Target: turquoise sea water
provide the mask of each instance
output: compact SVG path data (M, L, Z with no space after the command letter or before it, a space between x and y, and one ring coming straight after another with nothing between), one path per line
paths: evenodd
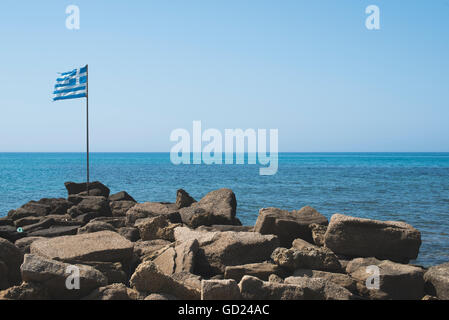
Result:
M112 193L125 190L138 201L175 201L176 189L183 188L198 200L211 190L225 187L230 188L236 193L238 204L238 216L245 225L255 224L259 208L272 206L291 210L310 205L329 218L336 213L383 220L402 220L421 230L423 242L417 263L427 266L449 261L449 153L285 153L279 155L279 170L275 176L259 176L259 165L172 165L168 153L92 153L91 158L91 180L98 180L110 187ZM9 210L16 208L30 200L37 200L44 197L66 197L65 181L85 182L85 153L0 153L0 216L6 215Z

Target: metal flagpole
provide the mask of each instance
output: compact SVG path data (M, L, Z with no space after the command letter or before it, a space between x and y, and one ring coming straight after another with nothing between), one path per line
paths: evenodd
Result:
M87 135L86 133L87 143L87 194L89 197L89 110L88 95L89 97L88 90L88 65L86 65L86 127Z

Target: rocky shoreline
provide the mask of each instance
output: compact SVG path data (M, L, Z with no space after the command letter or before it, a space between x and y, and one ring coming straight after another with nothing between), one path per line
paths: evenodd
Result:
M236 214L237 202L234 192L228 189L214 190L197 202L185 190L178 190L175 203L148 202L139 204L125 191L110 195L110 189L99 182L91 183L89 197L86 192L86 184L69 182L65 185L68 192L68 199L44 199L29 202L0 219L0 299L24 300L41 299L128 300L279 300L376 300L389 299L426 300L449 299L449 263L426 268L407 263L417 258L421 242L420 231L403 222L370 220L336 214L329 221L314 208L308 207L291 211L274 208L261 208L255 227L242 226ZM78 273L79 288L67 288L68 270L75 267Z

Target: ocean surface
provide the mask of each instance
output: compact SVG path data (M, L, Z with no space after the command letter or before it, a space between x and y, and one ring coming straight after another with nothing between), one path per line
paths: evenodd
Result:
M277 207L290 210L310 205L329 218L336 212L359 217L386 220L402 220L421 230L423 242L418 259L415 263L427 266L449 261L449 153L279 153L279 172L273 176L259 176L260 165L172 165L168 153L92 153L91 158L91 181L98 180L107 185L113 193L124 190L131 194L137 201L175 201L177 189L183 188L198 200L209 191L224 187L231 188L236 194L238 205L237 215L245 225L253 225L257 218L259 209L265 207ZM0 153L0 216L6 215L9 210L16 208L29 201L47 197L67 197L64 181L85 182L85 153Z

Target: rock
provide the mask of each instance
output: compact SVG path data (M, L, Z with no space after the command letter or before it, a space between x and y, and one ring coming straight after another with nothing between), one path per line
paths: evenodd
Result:
M337 272L341 272L342 268L336 255L332 253L329 249L315 246L308 243L300 239L296 239L293 243L294 246L290 249L282 248L277 248L273 253L271 257L276 264L291 271L298 269L308 269Z
M101 183L97 181L93 182L89 182L89 195L92 196L101 196L107 198L108 198L110 193L110 189ZM66 181L65 186L68 192L68 195L87 195L87 183L81 183L67 182Z
M174 241L174 229L180 225L176 224L172 225L165 215L155 216L155 217L140 219L136 221L135 225L139 230L141 240L149 240L162 239L170 241Z
M14 226L14 222L11 218L7 217L0 217L0 227L3 226Z
M177 192L176 204L179 209L181 208L188 207L192 204L198 201L195 200L195 199L190 196L187 192L182 189L178 189Z
M68 212L73 219L83 214L91 214L92 217L108 217L112 216L111 210L109 206L109 202L107 201L105 197L95 196L91 196L87 197L84 197L82 201L68 210Z
M119 228L126 227L126 218L124 217L97 217L99 218L95 218L89 222L102 222L107 223L114 227L115 228Z
M58 237L46 240L41 240L33 242L30 248L30 252L34 254L38 254L44 257L65 261L87 261L116 262L125 261L131 259L133 254L133 244L129 241L121 236L117 233L109 231L102 231L98 232L69 236Z
M338 285L333 282L320 278L296 277L289 277L284 280L284 284L288 284L297 285L303 289L304 295L305 300L354 300L358 298L352 294L352 293L343 287Z
M179 209L180 214L183 222L193 228L203 225L207 226L214 225L237 225L241 224L235 216L236 214L237 203L235 195L230 189L219 189L209 193L198 202L196 202L187 207Z
M41 284L47 288L52 298L57 299L68 299L79 298L87 294L96 288L107 284L107 279L102 273L91 267L82 265L76 265L79 269L79 277L80 285L79 289L68 289L66 286L66 279L73 274L68 267L73 266L69 264L45 258L37 255L27 254L21 267L22 279L27 282L36 282Z
M153 202L145 202L147 203L136 204L130 209L126 213L126 222L128 226L134 226L135 220L146 218L158 216L166 216L170 222L175 223L181 223L181 218L176 204L165 203Z
M248 300L304 300L304 292L303 288L297 285L279 283L267 282L261 280L255 277L245 275L242 279L239 284L240 291L243 299Z
M142 257L153 253L171 244L169 241L158 239L159 240L142 241L140 240L134 243L134 252L138 257Z
M51 226L51 227L47 229L43 229L31 232L26 235L29 237L41 237L50 238L63 236L74 235L76 234L78 229L82 225L74 225L72 226Z
M437 301L441 299L438 299L438 298L434 296L427 295L422 298L423 301Z
M169 276L160 271L154 263L150 261L145 261L139 265L130 280L130 285L135 289L140 292L164 293L173 295L181 299L192 300L199 300L201 297L201 293L200 284L198 288L198 282L201 283L200 277L192 275L180 274Z
M145 300L178 300L177 298L169 294L165 294L161 293L162 294L151 294L144 299Z
M445 263L440 265L434 266L428 269L424 276L425 283L426 287L426 293L431 295L436 296L440 299L445 300L449 300L449 263Z
M12 286L20 283L21 281L20 270L20 266L23 260L23 252L12 243L7 240L0 238L0 261L4 263L3 269L3 273L6 273L9 286Z
M137 204L136 203L132 201L110 201L109 204L112 214L113 217L126 217L126 212L130 209Z
M312 232L313 243L316 245L321 247L324 246L324 240L325 234L327 230L327 226L325 225L316 224L312 224L311 223L310 228Z
M324 225L328 224L327 218L314 209L307 206L298 211L299 210L294 210L291 212L275 208L266 208L259 210L259 215L254 228L254 231L263 234L272 234L277 235L280 241L280 245L287 248L291 246L293 240L300 238L309 242L313 241L311 228L310 225L315 224Z
M276 283L283 283L284 281L281 277L275 274L271 274L268 279L269 282Z
M16 210L12 210L9 214L8 217L15 221L23 218L32 216L33 217L43 217L51 213L51 207L48 205L42 204L35 201L31 201Z
M39 283L32 283L24 282L18 286L12 287L0 292L0 300L48 300L51 298L46 287Z
M308 269L298 269L293 273L293 277L301 277L316 278L320 278L325 280L330 281L346 289L352 293L357 293L357 282L349 276L345 274L339 273L334 273L323 271L314 270Z
M41 221L42 217L37 217L29 216L27 217L21 218L14 221L14 225L17 227L22 227L30 225L35 224Z
M28 234L33 232L50 228L51 226L55 224L55 223L54 219L50 218L43 218L37 223L25 226L22 228L24 232L28 233Z
M225 268L224 279L232 279L238 282L241 280L244 275L249 275L254 276L262 280L267 281L270 275L273 274L284 276L286 276L286 272L276 264L265 262L260 263L255 263L243 265L235 266L228 266Z
M255 263L269 260L270 255L279 244L277 237L273 235L262 235L258 233L248 232L206 232L194 231L184 227L179 227L175 229L175 237L176 241L181 242L191 239L197 239L200 246L196 257L195 270L194 274L199 274L205 276L211 276L224 273L226 266L242 265L250 263Z
M421 236L419 231L406 223L393 221L381 221L351 217L339 214L336 214L332 216L329 226L325 235L325 245L337 254L352 257L376 257L379 259L385 259L397 262L407 263L411 260L417 258L421 242Z
M139 293L133 289L127 288L124 284L114 283L116 284L111 284L107 286L101 287L96 289L87 296L81 300L137 300L139 297Z
M228 231L243 232L253 232L255 227L251 226L231 225L213 225L211 226L201 226L195 229L195 230L200 231L204 231L213 232L217 231L222 232Z
M232 279L226 280L202 280L201 285L201 300L240 300L241 298L240 290L236 281Z
M9 281L8 278L8 268L6 264L1 259L0 262L0 290L2 290L10 287Z
M78 229L77 233L79 234L92 233L100 231L107 231L107 230L111 231L115 231L114 227L108 223L97 221L96 222L92 221L91 221L83 227Z
M193 273L195 264L195 257L197 253L199 246L197 240L190 240L185 242L179 243L177 245L168 247L166 250L155 259L153 261L160 271L168 275L176 273L186 272Z
M119 234L127 239L132 242L135 242L139 240L140 238L140 234L138 229L133 227L122 227L124 228L119 228L117 231Z
M115 194L109 196L109 201L128 201L136 203L136 202L133 197L130 196L127 192L123 191L122 191Z
M351 261L347 266L346 271L351 277L357 281L358 292L362 295L371 299L394 300L420 300L424 295L424 271L418 267L396 263L387 260L381 261L374 258L358 258ZM379 289L374 288L370 289L366 286L367 281L372 279L375 274L369 267L376 266L379 268ZM374 281L369 281L370 284L374 285Z
M26 237L21 239L20 239L15 242L15 246L19 248L24 254L26 253L30 253L30 247L33 242L37 240L47 239L43 237Z
M11 242L14 242L19 239L27 236L27 233L25 232L18 232L16 227L14 226L7 225L3 226L0 226L0 238L1 238L5 239Z
M113 263L111 262L95 262L83 261L82 265L87 265L92 267L101 272L107 279L107 284L121 283L126 284L128 280L128 277L126 273L123 269L122 263L118 262ZM70 263L78 263L76 260Z

